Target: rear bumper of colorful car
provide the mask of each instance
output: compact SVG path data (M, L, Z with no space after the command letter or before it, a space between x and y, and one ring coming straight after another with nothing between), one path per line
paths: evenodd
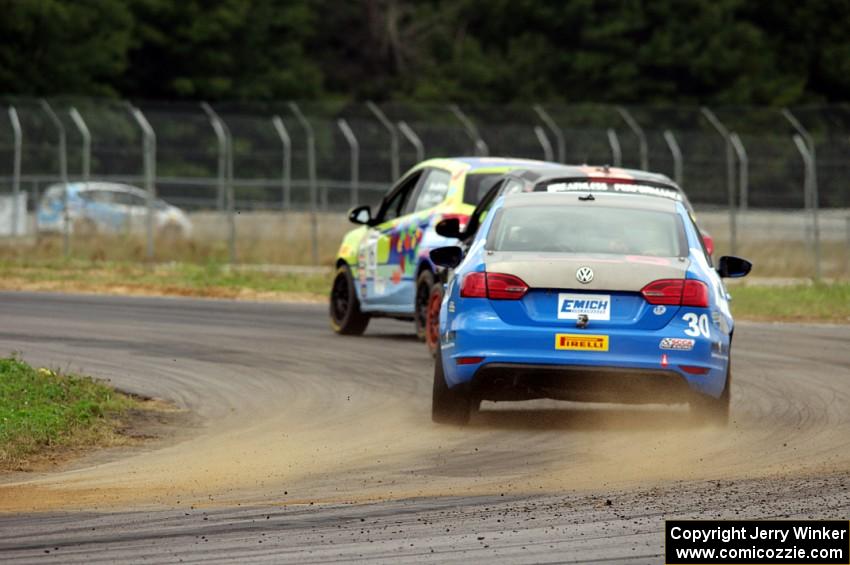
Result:
M449 331L442 323L441 348L447 385L468 387L474 395L493 400L545 397L605 402L665 403L686 401L695 395L720 396L725 388L728 363L729 337L716 330L708 337L683 335L682 315L687 311L702 314L708 309L681 308L668 324L657 330L594 327L592 322L584 329L577 328L575 323L531 325L520 326L506 323L489 304L489 300L461 299L465 304L453 318Z

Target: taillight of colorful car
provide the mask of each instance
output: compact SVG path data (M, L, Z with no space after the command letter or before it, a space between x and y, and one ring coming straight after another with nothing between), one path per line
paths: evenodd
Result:
M459 223L459 229L462 233L465 230L469 222L469 215L465 214L451 213L446 213L441 215L440 220L451 219L457 219Z
M706 249L709 255L713 255L714 249L714 243L713 236L705 232L701 232L701 236Z

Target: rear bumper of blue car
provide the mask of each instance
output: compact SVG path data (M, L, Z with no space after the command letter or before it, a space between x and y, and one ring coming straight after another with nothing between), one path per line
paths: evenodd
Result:
M611 402L631 404L646 403L675 403L687 400L693 393L686 380L674 370L634 369L630 368L569 365L544 365L509 363L488 363L481 366L475 373L468 386L474 396L489 400L525 400L537 398L548 398L584 402Z
M728 363L728 338L720 335L689 337L682 334L679 328L666 327L655 331L571 327L535 326L519 327L506 324L495 315L486 319L460 320L455 329L444 334L441 346L447 385L468 387L474 395L487 400L517 400L542 397L594 402L649 403L684 402L697 395L720 396L725 388ZM579 343L601 342L597 350L558 349L558 344L569 346L577 335ZM666 339L682 339L693 346L687 350L663 348L662 341Z

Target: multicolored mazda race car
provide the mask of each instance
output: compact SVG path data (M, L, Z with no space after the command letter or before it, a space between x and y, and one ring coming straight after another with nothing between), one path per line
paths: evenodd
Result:
M340 334L361 334L366 328L371 317L391 317L415 321L418 336L423 337L427 303L435 277L436 268L429 258L429 250L454 242L436 234L433 226L444 218L456 218L463 226L479 200L502 174L516 168L559 166L553 163L521 159L489 158L448 158L424 161L411 169L391 188L375 212L368 206L357 207L349 213L349 220L362 226L345 234L336 259L336 273L330 297L330 318L333 329Z
M734 326L722 277L745 277L752 264L735 256L720 257L716 271L686 205L674 199L599 191L511 193L497 198L467 250L452 245L431 251L433 263L455 269L441 306L433 391L433 419L438 422L464 424L482 400L519 400L545 397L581 401L639 403L689 402L699 413L721 424L728 419L731 383L730 350Z

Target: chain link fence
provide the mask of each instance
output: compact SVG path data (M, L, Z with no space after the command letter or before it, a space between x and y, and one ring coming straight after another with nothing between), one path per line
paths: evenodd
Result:
M341 212L359 203L376 204L397 177L416 162L429 157L467 155L513 156L581 164L625 166L665 173L681 184L698 210L700 222L716 237L719 251L763 256L763 273L813 277L850 275L850 106L812 106L781 109L744 107L666 107L587 105L464 106L445 104L306 102L212 104L65 98L48 100L6 99L0 107L0 234L17 249L47 245L50 252L75 256L118 257L117 249L133 240L101 242L95 251L68 220L62 244L42 244L35 217L49 186L59 183L108 181L139 187L187 212L193 224L191 240L178 244L158 241L157 226L143 226L147 242L128 256L139 259L226 260L234 262L326 263L331 259L342 233L349 228Z

